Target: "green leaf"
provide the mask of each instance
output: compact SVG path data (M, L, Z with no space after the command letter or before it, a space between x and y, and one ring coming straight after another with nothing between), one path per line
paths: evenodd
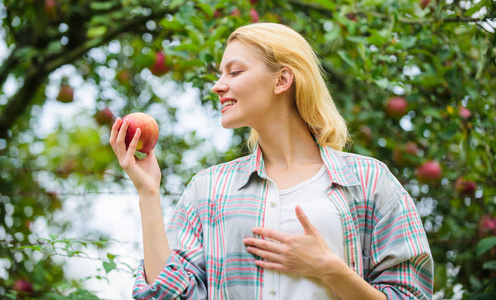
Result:
M496 270L496 260L492 260L494 261L488 261L483 264L483 269L490 270Z
M354 68L356 68L356 64L353 61L349 54L347 53L343 50L339 50L337 53L343 60L344 61L349 65Z
M478 256L480 256L488 251L495 246L496 246L496 236L491 237L485 238L479 241L477 245L477 251L476 249L477 255Z
M368 42L366 37L360 36L349 36L345 39L354 43L362 43L367 44Z
M387 89L387 88L389 84L389 80L386 78L380 78L382 79L374 80L374 82L379 88L383 89Z
M214 12L210 5L203 3L197 3L197 6L208 16L213 18Z
M335 2L327 0L304 0L301 2L312 4L317 4L324 8L326 8L332 11L335 10L336 6Z
M477 12L478 12L485 6L490 4L490 2L486 0L481 0L465 12L466 17L467 16L471 16Z
M109 261L111 262L103 262L103 266L107 274L111 271L115 269L116 269L116 263L113 261Z
M89 4L90 8L94 10L107 10L111 9L114 5L114 4L112 1L108 2L102 2L94 1L90 1Z
M417 42L417 37L415 36L407 36L399 39L400 43L402 47L402 49L407 49L411 48L415 46Z
M49 234L50 239L53 241L57 239L58 237L58 235L54 234Z
M107 32L107 27L105 26L97 26L95 27L91 27L87 32L87 37L91 39L94 38L99 37L103 35Z
M43 250L41 249L41 245L25 245L27 246L22 246L18 248L19 250L24 249L30 249L38 251L39 251Z
M15 300L18 299L17 295L13 295L13 294L8 293L3 295L5 296L5 297L9 299Z
M220 39L229 28L228 27L224 25L221 25L217 27L212 31L212 33L209 38L209 41L215 41Z
M422 110L423 115L428 116L434 117L436 118L440 118L442 117L438 110L435 108L431 107L427 107Z

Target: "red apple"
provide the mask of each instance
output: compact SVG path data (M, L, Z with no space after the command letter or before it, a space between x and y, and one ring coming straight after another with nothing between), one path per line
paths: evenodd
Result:
M105 107L104 109L97 111L94 117L96 121L99 125L111 125L114 121L115 118L114 115L108 107Z
M370 144L372 141L372 131L370 127L362 124L359 128L360 133L359 137L364 141L366 145L370 145Z
M408 103L405 99L405 98L398 96L390 98L387 102L385 109L388 116L394 119L398 120L400 119L407 113Z
M232 16L239 17L241 16L240 10L237 8L233 10L230 15Z
M348 13L344 16L346 16L346 18L350 19L348 20L356 21L358 20L356 14L354 13Z
M26 294L35 292L34 291L34 289L32 285L29 281L19 279L15 281L13 286L12 289L21 293L22 294Z
M129 119L129 126L127 130L126 134L125 143L128 148L134 136L137 129L139 128L141 129L141 133L136 150L143 153L147 153L151 151L155 146L158 140L159 134L159 130L158 125L154 118L147 114L139 112L129 114L123 117L122 121Z
M488 233L495 234L496 236L496 219L489 215L484 215L479 221L479 235L482 236L486 235Z
M252 23L255 23L259 21L259 15L256 9L255 8L251 8L253 9L250 9L250 14L252 21Z
M161 76L169 72L170 71L170 67L166 64L166 54L160 51L156 53L155 61L153 65L149 68L153 75L157 76Z
M405 152L410 154L413 155L417 155L419 150L418 146L415 142L409 141L405 146Z
M57 14L57 1L55 0L46 0L44 1L45 13L51 18L55 18Z
M471 117L471 113L470 110L463 106L460 106L459 111L459 115L462 119L467 120Z
M214 18L216 19L221 18L223 14L222 13L220 10L215 10L214 14Z
M436 183L441 179L442 175L442 170L440 165L437 161L431 160L424 163L424 164L417 168L416 173L416 178L417 178L419 182L429 184Z
M257 3L258 3L259 0L250 0L251 4L254 5Z
M417 155L419 150L418 146L415 142L409 141L404 146L400 146L394 149L393 153L393 157L396 162L400 165L407 165L409 161L408 160L408 156L405 157L405 153L411 155Z
M116 77L117 81L121 84L127 84L131 78L132 74L131 73L128 69L124 69L120 71L116 74Z
M465 180L461 177L460 177L456 180L455 184L455 188L461 195L465 195L469 196L474 195L474 194L476 190L476 183L472 181Z
M419 0L420 7L423 9L424 9L429 5L430 1L431 0Z
M69 84L63 83L60 86L60 88L59 93L56 99L58 101L64 103L69 103L73 101L74 91L72 87Z

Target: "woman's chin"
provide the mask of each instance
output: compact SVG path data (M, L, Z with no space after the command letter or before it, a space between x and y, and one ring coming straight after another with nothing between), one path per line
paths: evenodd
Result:
M227 119L222 118L221 123L222 127L226 129L233 129L241 127L239 126L235 126L237 125L233 122Z

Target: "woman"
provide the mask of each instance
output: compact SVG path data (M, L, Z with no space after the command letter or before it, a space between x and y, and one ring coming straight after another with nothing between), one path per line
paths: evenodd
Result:
M144 261L140 264L133 294L138 299L308 299L429 299L432 295L432 258L423 227L413 201L385 165L371 158L340 152L349 140L345 122L339 114L325 85L316 56L303 37L288 27L279 24L255 23L238 29L230 35L220 67L221 76L213 88L222 105L222 125L226 128L251 127L252 131L249 143L253 150L251 155L201 171L191 180L177 206L166 235L160 203L159 188L161 173L152 151L142 160L135 160L134 153L140 133L138 130L128 150L123 143L128 124L118 119L112 129L110 141L121 165L130 177L138 190L143 230Z

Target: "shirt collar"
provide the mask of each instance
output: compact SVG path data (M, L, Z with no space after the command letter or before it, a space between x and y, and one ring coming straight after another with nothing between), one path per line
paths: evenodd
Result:
M331 182L344 186L351 186L360 185L356 175L350 168L347 163L340 154L339 151L335 150L328 146L323 147L318 144L320 150L321 156ZM267 179L261 147L257 143L251 155L249 156L246 168L242 170L241 179L238 188L239 189L243 188L251 178L252 174L256 172L260 178Z
M238 188L239 189L243 188L248 182L252 174L256 172L258 176L264 179L267 179L264 164L262 152L260 147L257 142L251 154L249 157L246 168L242 172L241 179Z
M319 145L321 156L328 173L331 183L335 183L344 186L351 186L360 185L359 181L356 174L352 171L348 165L348 163L341 154L341 152L327 146L326 147L322 147Z

